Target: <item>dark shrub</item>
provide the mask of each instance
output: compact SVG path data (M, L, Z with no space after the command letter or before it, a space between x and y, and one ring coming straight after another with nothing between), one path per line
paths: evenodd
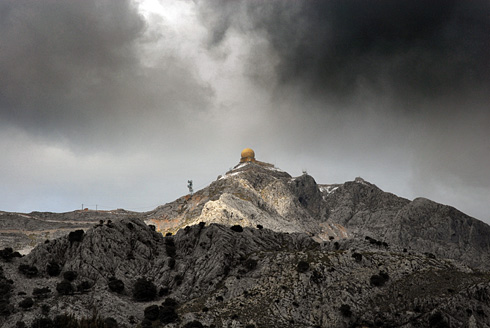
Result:
M168 265L170 269L173 269L175 266L176 262L174 258L170 258L168 262Z
M14 327L19 328L25 328L28 326L22 321L17 321L16 324L16 326Z
M429 319L429 325L430 327L443 328L450 327L446 320L444 318L441 312L435 312L435 313L430 315L428 321Z
M57 292L61 295L71 295L74 293L74 289L72 285L69 281L65 280L63 280L63 281L57 284L56 288Z
M353 253L352 256L357 262L361 262L362 260L362 254L358 253Z
M183 327L186 328L204 328L203 324L200 322L196 320L194 320L194 321L186 323Z
M92 286L92 284L88 281L85 280L83 281L77 285L77 291L81 293L83 293L89 290Z
M61 268L58 263L54 262L49 262L46 268L46 272L47 272L49 276L57 276L60 274L61 270Z
M157 320L159 317L159 307L156 305L152 305L150 306L145 308L144 311L144 315L145 319L147 319L151 321Z
M81 230L76 230L69 233L68 237L71 244L74 242L79 242L83 240L84 232L84 231L80 229Z
M12 285L3 280L0 280L0 299L4 298L8 298L12 289Z
M38 298L42 298L47 297L47 293L48 295L51 291L50 288L46 287L42 288L34 288L32 295Z
M20 264L18 268L19 272L23 274L27 277L30 278L34 277L38 275L38 271L37 267L33 266L30 266L26 264Z
M0 298L0 316L9 316L12 312L14 310L12 305L11 304L10 305L8 300L1 300Z
M236 232L243 232L243 228L239 225L234 225L231 227L231 231L232 230Z
M49 314L50 310L51 309L49 305L45 304L42 304L41 309L41 313L46 316Z
M70 282L74 281L77 277L78 276L77 272L73 271L66 271L65 273L64 271L63 278L66 280L70 281Z
M243 264L243 265L246 269L250 271L254 270L257 266L258 265L258 261L254 259L247 259Z
M259 224L257 225L257 229L262 230L263 228L263 226Z
M297 271L301 273L303 273L307 271L308 271L309 267L309 263L304 261L299 261L297 265Z
M160 308L159 313L159 318L162 323L167 324L175 322L178 320L178 316L176 312L175 311L175 307L168 306L164 306Z
M37 318L32 322L31 327L32 328L53 328L55 327L53 322L50 318L44 317L46 318Z
M148 320L149 319L144 318L141 324L141 327L144 328L152 328L153 324L152 325L152 321Z
M156 231L156 226L154 225L149 225L149 227L152 231Z
M110 317L104 320L104 327L107 328L118 328L118 326L117 322L114 318Z
M310 278L313 282L318 284L321 283L324 278L324 277L321 273L316 270L314 270L312 276Z
M34 303L33 299L29 297L30 298L26 298L20 302L19 303L19 307L26 309L31 308L34 304Z
M113 292L115 292L121 294L124 290L125 286L123 281L118 279L112 278L111 278L108 284L109 289Z
M351 317L352 315L351 307L350 306L346 304L342 304L340 307L340 311L343 316L346 317Z
M179 286L182 284L183 280L183 276L181 274L177 274L174 278L176 285Z
M173 258L174 257L176 256L176 247L173 238L165 238L165 246L167 255Z
M158 294L160 297L169 295L170 293L170 291L168 287L161 287Z
M156 286L150 281L144 278L139 278L135 283L133 287L133 297L136 301L141 302L150 301L154 299L155 299L157 292Z
M389 276L387 273L380 271L381 272L377 275L375 275L371 276L370 281L371 284L378 287L384 286L385 283L389 280Z
M175 299L171 298L167 298L163 301L165 302L162 302L162 306L165 306L174 307L174 308L178 306L178 302Z
M430 253L426 252L428 253L425 253L426 256L431 259L436 259L436 256L434 254Z
M205 222L199 222L199 226L201 229L205 227Z
M0 250L0 257L6 262L10 262L13 257L13 249L9 247L7 247L2 250Z

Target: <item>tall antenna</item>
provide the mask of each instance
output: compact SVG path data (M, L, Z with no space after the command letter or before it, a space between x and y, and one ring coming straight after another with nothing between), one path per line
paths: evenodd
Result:
M188 184L187 186L189 190L190 195L193 195L193 182L192 180L188 180Z

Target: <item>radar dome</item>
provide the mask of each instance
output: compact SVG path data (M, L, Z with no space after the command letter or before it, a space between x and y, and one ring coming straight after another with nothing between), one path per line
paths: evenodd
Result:
M240 162L246 162L255 161L255 154L253 150L249 148L246 148L242 150L241 154L241 158Z

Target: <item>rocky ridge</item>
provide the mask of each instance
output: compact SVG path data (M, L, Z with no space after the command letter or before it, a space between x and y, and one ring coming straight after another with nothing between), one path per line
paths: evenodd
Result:
M490 226L451 207L420 198L411 201L381 190L375 185L358 178L343 184L329 185L317 184L313 177L306 174L293 178L287 173L273 167L266 167L253 163L243 163L219 178L208 186L192 195L187 195L143 215L147 223L155 225L160 232L174 232L186 226L201 222L231 225L236 224L253 227L260 225L275 231L290 232L305 232L318 241L325 241L333 238L337 240L355 237L362 238L366 236L387 241L405 248L422 252L429 252L439 256L455 259L472 266L483 269L490 269Z

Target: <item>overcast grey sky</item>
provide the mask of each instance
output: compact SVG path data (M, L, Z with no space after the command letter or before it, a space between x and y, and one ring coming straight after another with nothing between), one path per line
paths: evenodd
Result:
M255 1L103 0L2 0L0 4L0 210L24 212L39 211L67 212L81 207L122 208L143 211L171 201L187 193L187 179L193 179L195 188L203 188L238 162L242 148L253 147L259 160L270 162L296 176L306 169L319 183L341 183L359 176L383 189L406 198L424 197L455 207L490 224L490 2L486 0L458 1L396 0Z

